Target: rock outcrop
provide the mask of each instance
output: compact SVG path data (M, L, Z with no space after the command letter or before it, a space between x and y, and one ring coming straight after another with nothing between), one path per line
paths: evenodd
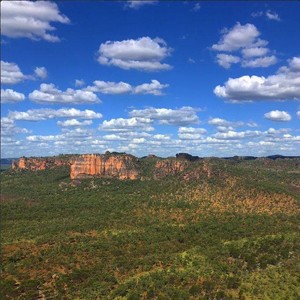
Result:
M137 158L131 155L123 154L108 154L96 155L91 154L87 155L82 155L78 157L72 161L71 166L70 178L73 179L83 178L96 176L97 177L114 177L122 180L125 179L137 179L139 175L137 164L138 161Z
M62 155L54 157L29 157L31 158L22 157L11 164L14 171L23 170L33 171L51 169L62 166L68 166L70 169L70 179L79 179L95 177L114 178L124 180L128 179L132 180L139 179L144 180L155 179L159 180L169 176L179 175L184 180L192 180L199 179L203 177L210 178L212 174L211 164L207 161L203 160L200 161L200 158L184 153L177 154L176 157L166 158L159 158L154 155L150 155L146 157L140 158L124 153L112 152L114 153L107 152L104 154L66 155Z
M12 162L12 170L27 170L34 171L41 170L50 169L62 166L69 166L70 164L70 158L68 157L39 157L41 158L33 157L28 158L24 157L22 157L18 160Z
M165 159L157 161L155 165L155 172L154 177L155 179L159 179L165 177L169 175L174 175L185 170L186 168L190 166L191 162L189 161L180 159L180 160L172 158L168 158L170 159Z

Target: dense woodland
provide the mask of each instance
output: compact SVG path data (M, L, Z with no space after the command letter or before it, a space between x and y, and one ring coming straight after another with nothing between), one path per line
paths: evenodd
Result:
M299 266L300 243L299 224L300 178L300 159L231 160L211 159L207 162L197 161L188 170L189 177L180 173L156 181L148 175L154 167L154 159L145 159L142 166L143 180L121 180L106 178L95 178L70 181L68 167L33 172L28 171L14 172L7 170L1 173L1 220L2 278L0 290L0 299L179 299L300 299ZM205 162L210 172L202 170Z

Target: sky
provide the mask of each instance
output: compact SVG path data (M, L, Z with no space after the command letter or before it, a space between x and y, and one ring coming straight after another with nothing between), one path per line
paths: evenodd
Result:
M8 158L26 156L46 156L73 153L103 153L107 151L125 152L138 156L153 154L164 157L183 152L202 157L244 155L264 156L276 154L287 155L300 155L300 141L300 2L206 1L122 1L56 1L1 1L1 158Z

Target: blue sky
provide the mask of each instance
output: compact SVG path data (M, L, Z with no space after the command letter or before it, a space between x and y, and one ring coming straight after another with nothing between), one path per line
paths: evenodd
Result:
M201 156L255 155L262 156L274 154L299 155L300 131L299 123L300 117L300 18L300 4L296 2L162 2L157 1L89 2L71 1L53 2L1 1L1 157L8 157L57 155L63 153L102 153L108 150L125 152L140 156L152 153L161 156L170 156L182 151Z

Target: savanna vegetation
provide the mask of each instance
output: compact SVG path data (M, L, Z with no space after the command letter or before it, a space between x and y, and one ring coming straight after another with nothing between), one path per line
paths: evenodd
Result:
M64 167L50 170L30 172L1 172L1 247L2 265L0 293L0 299L179 299L300 299L299 263L300 245L299 222L300 180L300 159L256 160L247 161L210 159L208 163L210 170L209 176L202 172L203 161L196 162L186 171L189 175L183 180L182 174L167 177L161 180L147 179L147 173L153 166L152 160L145 160L144 180L122 181L116 179L98 178L70 181L68 169Z

